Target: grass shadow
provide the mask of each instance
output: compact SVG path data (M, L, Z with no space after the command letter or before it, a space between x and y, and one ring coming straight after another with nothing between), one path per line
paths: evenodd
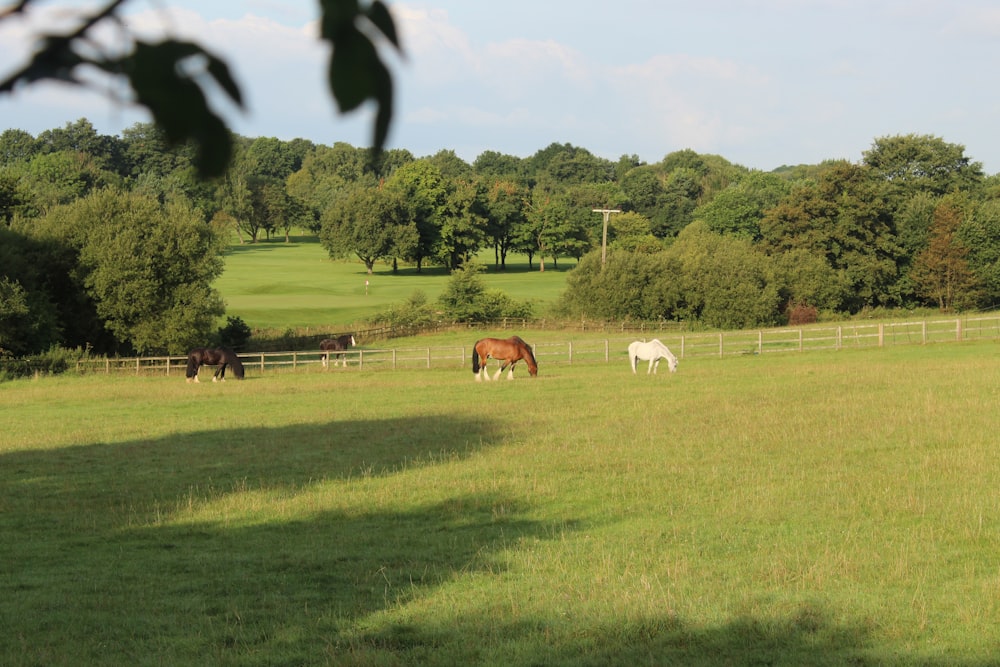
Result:
M492 582L508 575L509 553L581 530L574 522L538 520L539 508L495 483L476 491L440 489L433 496L400 498L393 477L417 467L450 463L502 442L504 427L492 419L419 417L196 432L117 444L95 443L45 451L17 451L0 456L0 564L0 663L8 665L119 664L378 664L633 665L637 664L954 665L974 667L991 663L952 657L946 660L886 652L874 640L878 622L841 620L845 614L808 604L782 618L739 618L708 628L670 614L600 624L556 608L547 617L504 612L510 600L481 596L472 581ZM422 602L439 592L455 596L467 612L454 620L420 616ZM329 501L350 486L380 486L397 495L361 494L367 503ZM185 512L185 499L195 508L216 505L212 513ZM315 510L286 509L308 497Z

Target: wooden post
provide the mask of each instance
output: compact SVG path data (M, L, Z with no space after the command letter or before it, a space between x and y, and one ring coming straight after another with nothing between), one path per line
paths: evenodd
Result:
M610 215L612 213L619 213L622 211L618 209L592 209L592 212L602 213L603 217L602 247L601 256L601 266L603 271L606 260L607 238L607 233Z

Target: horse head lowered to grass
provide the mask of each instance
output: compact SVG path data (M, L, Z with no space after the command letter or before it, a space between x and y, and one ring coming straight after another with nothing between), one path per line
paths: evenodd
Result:
M491 379L486 369L487 361L491 358L496 360L500 363L500 367L492 379L498 380L502 372L509 368L507 379L512 381L515 363L520 360L524 360L528 367L529 375L533 377L537 376L537 364L532 349L524 340L517 336L506 339L488 338L481 339L475 343L472 356L472 368L476 381L487 380Z
M676 372L678 364L678 358L660 340L654 339L648 342L636 341L630 344L628 350L630 363L633 373L637 374L636 365L638 359L650 361L647 373L656 373L660 359L667 359L669 369L671 373Z
M186 373L187 382L199 382L198 375L201 365L207 365L211 366L220 365L213 376L213 382L225 381L225 373L227 366L232 368L233 374L237 379L244 379L244 368L237 354L231 349L226 347L210 348L193 348L188 354L188 359Z

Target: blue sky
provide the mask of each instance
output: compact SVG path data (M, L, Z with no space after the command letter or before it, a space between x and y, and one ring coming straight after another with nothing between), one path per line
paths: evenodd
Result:
M575 144L612 161L625 153L652 163L681 148L717 154L744 166L761 169L840 158L858 161L877 137L910 133L934 135L966 147L966 155L982 163L987 173L1000 173L1000 89L993 78L1000 62L1000 7L988 0L602 0L453 0L389 2L406 50L406 59L391 59L398 97L390 144L423 156L448 148L470 162L486 149L526 157L554 142ZM337 115L325 84L326 52L317 39L315 0L131 0L130 27L145 34L193 38L229 60L249 102L247 113L219 106L237 132L246 136L303 137L325 145L341 140L361 147L371 142L368 115ZM47 84L0 98L0 129L15 127L35 133L86 117L102 132L115 134L147 116L99 96ZM0 76L22 64L30 34L58 19L40 13L35 19L0 22ZM49 11L88 3L51 1L39 5Z

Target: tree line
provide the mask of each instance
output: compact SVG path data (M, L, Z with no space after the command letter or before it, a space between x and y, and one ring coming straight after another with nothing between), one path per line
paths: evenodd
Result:
M487 150L469 164L447 149L420 159L400 148L376 153L347 144L232 136L235 157L219 178L203 179L191 144L174 145L152 124L136 124L118 136L100 135L85 118L36 135L12 128L0 134L0 348L7 354L28 354L54 345L90 347L102 352L178 353L214 334L225 309L212 284L222 270L221 254L233 233L244 243L285 237L295 228L315 233L332 258L357 257L371 271L381 261L392 267L439 265L457 272L487 253L498 270L504 270L509 254L524 255L538 271L565 258L578 261L559 311L572 317L686 320L719 327L762 326L828 313L853 314L865 309L934 306L947 310L993 306L1000 290L1000 177L986 175L961 146L927 134L877 138L858 163L839 160L761 172L734 164L721 157L681 149L650 165L629 154L611 162L574 145L554 143L525 158ZM606 260L601 252L601 208L621 210L610 217Z

